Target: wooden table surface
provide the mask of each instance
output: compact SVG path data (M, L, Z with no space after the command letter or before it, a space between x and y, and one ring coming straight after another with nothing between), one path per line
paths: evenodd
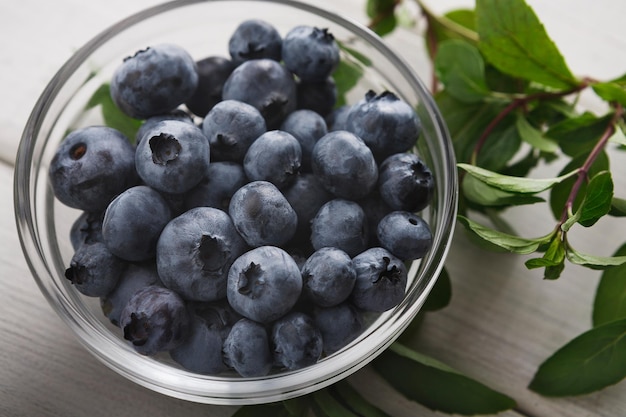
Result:
M129 382L100 363L83 348L39 292L20 250L14 219L12 195L14 160L23 126L40 92L62 63L82 44L118 19L154 3L147 0L55 0L21 0L0 2L0 191L0 207L0 416L195 416L214 417L231 415L236 407L201 405L167 397ZM600 273L568 265L561 279L553 282L542 281L540 271L527 271L520 256L485 253L471 244L459 227L447 263L453 282L453 300L448 308L428 316L414 346L517 400L518 408L501 414L508 417L545 417L626 416L626 381L587 396L555 399L540 397L526 388L539 364L559 347L591 326L591 306ZM626 73L626 34L622 26L626 3L622 0L531 0L532 5L575 73L605 79ZM394 416L441 416L388 392L388 388L366 367L350 379ZM624 240L624 224L603 219L597 226L572 237L577 248L599 255L610 255ZM405 56L422 76L429 77L422 40L414 33L401 29L387 38L392 47ZM552 225L542 208L529 207L511 212L509 218L522 235L531 237ZM365 23L364 0L322 1L315 3ZM626 198L626 156L614 151L612 167L617 193ZM472 5L468 0L431 1L442 12L458 5ZM603 110L591 95L582 98L581 105L595 111Z

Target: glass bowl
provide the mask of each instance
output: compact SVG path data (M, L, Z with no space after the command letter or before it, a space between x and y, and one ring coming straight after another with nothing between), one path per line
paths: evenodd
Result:
M43 92L35 106L24 130L16 161L14 190L16 220L23 251L38 286L53 308L87 349L107 366L136 383L170 396L202 403L239 405L278 401L305 394L329 385L353 373L371 361L397 338L419 311L442 268L453 232L456 209L457 184L454 154L445 125L435 104L424 85L409 65L377 36L359 24L311 5L294 1L235 0L195 1L186 0L164 3L131 16L112 26L84 45L62 66ZM228 56L227 41L236 26L245 19L254 17L271 22L283 35L298 23L327 28L343 46L342 57L361 78L346 94L348 102L357 102L370 89L379 92L389 89L413 106L421 118L423 132L415 149L431 168L436 179L436 188L433 202L422 214L433 231L433 247L424 258L411 264L406 296L398 306L376 317L359 337L341 350L304 369L273 374L262 378L199 375L184 370L163 357L147 357L137 354L102 313L98 300L80 295L63 276L73 252L68 231L80 213L59 203L54 196L47 178L48 165L59 143L69 131L86 125L104 123L99 113L86 110L90 98L110 77L123 58L147 46L161 42L176 43L184 47L197 59L210 55Z

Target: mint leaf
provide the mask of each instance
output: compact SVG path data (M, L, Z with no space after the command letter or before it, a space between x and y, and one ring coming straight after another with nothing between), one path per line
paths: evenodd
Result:
M546 396L566 396L586 394L603 388L618 382L626 376L626 318L598 326L578 336L557 351L540 366L529 386L531 390Z
M362 396L348 383L344 381L341 381L331 386L329 390L334 397L348 409L350 410L360 417L391 417L368 401Z
M612 200L611 207L609 214L616 217L622 217L626 216L626 199L623 199L614 197Z
M575 169L556 178L540 179L536 179L504 175L472 165L458 162L457 166L477 178L489 185L507 192L520 193L537 193L546 190L568 178L576 174L579 170Z
M397 18L396 18L395 14L391 13L383 16L382 18L378 19L372 24L371 23L370 28L380 36L384 36L390 33L395 29L398 24Z
M484 182L472 176L465 176L461 185L464 196L470 201L481 206L488 207L501 207L531 204L544 201L543 199L532 195L511 193L492 187Z
M341 59L336 69L333 74L333 78L335 82L337 91L337 98L336 107L347 104L346 94L356 86L363 75L363 69L355 63L347 59Z
M290 415L286 408L280 403L273 403L269 404L266 404L243 406L238 409L231 417L290 417Z
M604 269L617 266L620 266L626 263L626 256L618 256L608 257L589 255L578 252L571 247L568 247L567 253L567 257L570 262L593 269Z
M119 131L125 135L130 141L134 143L136 133L143 121L129 117L119 109L112 99L110 93L110 85L106 83L98 88L90 98L85 109L100 107L101 112L105 125Z
M476 165L492 171L501 172L519 151L522 144L522 140L515 126L514 121L515 119L512 115L503 119L497 128L493 130L486 140L479 153L476 160Z
M577 179L575 175L557 184L551 189L549 199L550 207L555 218L559 219L569 196L572 188ZM609 160L606 152L601 152L596 159L590 168L587 174L590 178L601 172L609 170ZM561 174L570 173L580 168L584 163L587 158L588 154L582 154L572 159L561 171ZM573 212L577 212L584 198L587 185L584 181L573 203Z
M589 153L604 132L612 117L610 114L600 117L588 112L575 117L566 119L561 122L552 125L546 133L546 136L552 138L558 142L563 152L570 156L575 157L584 153Z
M489 94L489 90L485 82L484 63L482 56L476 47L465 41L461 40L448 40L440 44L434 61L436 73L440 80L445 86L449 94L464 102L474 102L479 101Z
M476 25L479 36L479 48L489 62L505 73L558 89L567 89L575 86L579 83L567 66L561 54L532 9L522 0L510 0L506 1L492 0L476 0Z
M580 214L578 222L585 227L589 227L596 223L598 220L609 212L611 208L613 193L613 183L610 172L606 171L602 171L593 177L587 186L585 196L580 210Z
M422 311L434 311L442 309L448 305L452 296L452 284L447 270L443 268L429 294L422 308Z
M622 146L626 146L626 136L623 131L621 127L622 126L616 125L614 134L609 138L610 143L614 143Z
M599 83L593 84L592 88L597 95L604 100L608 102L614 102L619 103L624 106L626 106L626 83L610 82L605 82L603 83Z
M493 414L513 408L516 404L513 399L488 387L481 383L461 374L455 370L440 362L410 349L396 342L373 362L373 367L397 390L408 398L436 411L466 415L483 414Z
M619 266L605 270L602 274L595 294L592 317L594 326L598 326L610 322L614 320L626 318L626 279L623 278L626 276L626 263ZM623 244L613 255L621 257L626 256L626 244Z
M544 279L554 280L560 277L561 273L564 269L564 262L566 254L566 248L564 243L561 238L562 234L558 233L553 236L553 237L545 253L542 258L533 258L526 261L525 264L528 269L541 268L545 268L544 273Z
M478 237L507 251L519 254L529 254L537 251L539 247L545 245L551 241L552 233L545 236L533 239L526 239L513 235L497 231L481 225L463 216L457 216L459 222L465 226L467 230L471 231Z
M541 151L549 153L556 153L559 149L558 143L552 139L548 138L540 131L531 125L524 116L520 115L517 119L516 126L522 140Z
M312 394L315 403L320 411L326 416L333 417L360 417L338 401L331 395L328 390L322 390Z

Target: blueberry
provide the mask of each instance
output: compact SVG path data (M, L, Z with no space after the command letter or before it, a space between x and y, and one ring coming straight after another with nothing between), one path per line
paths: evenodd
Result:
M229 207L229 213L237 230L247 243L253 247L268 245L279 246L287 242L294 236L297 226L297 215L282 193L272 183L265 181L253 181L240 188L232 197Z
M104 242L109 250L114 254L129 261L143 261L153 258L156 254L156 245L161 232L172 216L169 204L158 192L147 186L140 185L130 188L121 194L108 206L103 219L102 232Z
M271 130L263 134L252 143L245 156L243 163L244 170L248 178L252 181L269 181L281 190L293 183L300 169L301 164L302 152L300 144L296 138L289 133L279 130Z
M421 259L430 249L432 245L432 234L429 225L419 216L412 213L401 211L394 211L385 216L379 223L377 229L377 235L381 246L403 261Z
M352 105L343 105L332 110L325 118L329 131L347 130L347 118L352 108Z
M270 343L267 329L264 325L248 319L243 318L232 326L232 328L223 345L223 353L226 364L233 368L243 377L258 377L267 375L270 371L273 365L273 361L272 354L270 350Z
M104 244L100 242L89 244L85 244L79 247L73 256L68 267L65 272L65 276L73 285L78 291L87 296L96 297L104 296L114 289L127 265L124 261L111 253Z
M197 316L206 322L211 328L219 330L221 336L223 341L228 335L233 325L243 317L233 309L225 298L214 302L204 302L190 301L187 303L191 313L192 314Z
M281 61L282 38L276 28L268 22L258 19L248 19L239 24L229 39L228 47L231 58L237 65L248 60L265 58L277 61Z
M288 370L297 370L315 364L321 356L323 349L322 335L311 317L303 313L294 311L276 321L272 327L271 337L274 354L274 360L277 365Z
M201 374L208 374L213 375L225 371L227 368L223 360L222 351L223 339L221 335L221 329L213 327L210 323L195 315L191 315L190 323L188 334L181 343L169 351L170 357L177 363L187 370Z
M255 59L244 62L233 71L225 83L222 94L223 100L237 100L245 102L259 110L265 120L268 129L276 129L288 114L297 108L296 84L292 73L277 61L270 59Z
M296 214L298 219L297 228L294 238L297 242L309 242L311 231L311 222L319 210L325 203L334 197L321 185L316 176L311 173L304 173L297 176L294 183L283 191L284 196L292 207Z
M422 159L412 153L399 153L390 156L384 160L380 166L379 185L379 189L381 196L389 206L396 210L415 212L423 209L429 204L433 197L435 184L433 175L429 168Z
M300 145L302 153L302 167L303 171L311 172L311 167L310 162L313 149L316 142L327 133L326 123L323 117L319 114L311 110L302 109L294 111L288 115L281 125L280 129L291 134L296 138Z
M355 286L350 298L356 307L368 311L382 312L391 309L400 303L404 298L407 282L407 271L404 263L384 248L376 247L366 250L353 258L353 262L357 275Z
M282 55L285 66L302 80L307 81L322 81L331 75L337 66L340 58L339 49L334 37L328 30L310 26L301 25L293 28L285 35L282 46Z
M128 340L137 352L144 355L153 355L161 351L168 351L180 345L187 336L190 328L191 317L184 302L177 293L161 286L148 286L136 292L130 299L120 315L120 326L123 330L124 339Z
M207 170L210 158L209 144L201 129L192 124L175 120L166 120L158 123L148 131L136 149L135 162L138 174L145 183L155 189L169 193L183 193L191 189L200 182Z
M207 173L205 178L185 196L184 204L187 209L204 206L217 208L227 212L231 198L236 191L248 182L247 178L242 165L234 162L225 161L223 162L211 162L208 168Z
M381 246L377 236L377 228L380 221L386 215L393 211L393 210L385 201L378 192L373 192L362 199L358 200L358 203L364 211L367 221L369 234L368 246L370 247Z
M348 115L346 122L346 129L361 137L370 148L377 159L381 160L395 153L408 151L416 144L421 132L421 122L413 108L406 102L397 97L393 92L385 91L378 95L370 90L366 95L364 99L354 105Z
M311 223L311 243L316 250L329 246L338 248L344 251L352 257L366 249L369 238L368 226L364 211L357 203L349 200L341 199L333 199L323 205L314 218Z
M203 120L202 125L203 132L209 141L212 159L216 161L232 161L241 163L250 145L267 130L265 120L259 111L251 105L237 100L224 100L214 106Z
M103 212L94 213L92 212L82 212L78 218L73 223L70 230L70 239L72 247L75 251L82 245L103 241L102 234L102 228Z
M364 324L362 314L353 304L347 302L329 307L316 307L313 312L313 316L315 324L320 331L322 336L324 353L327 355L333 354L348 344L361 334L364 328Z
M185 300L214 301L225 297L228 271L234 260L248 249L246 244L236 230L230 218L224 211L209 207L199 207L190 210L173 219L165 226L158 240L156 259L159 275L164 285L180 294Z
M328 307L339 304L347 299L351 293L354 286L356 278L356 272L352 263L350 256L340 249L333 247L323 247L312 254L301 268L301 272L303 281L303 291L317 306Z
M157 273L156 266L153 262L145 262L143 263L129 263L128 266L120 276L119 280L115 288L105 295L100 297L100 305L103 312L114 325L119 326L120 315L123 309L134 294L142 288L152 285L162 285Z
M186 122L190 124L194 123L192 118L189 114L184 111L179 109L176 109L168 113L152 116L145 120L141 125L137 131L135 137L135 145L138 146L145 135L157 124L162 121L167 120L176 120Z
M51 161L48 174L56 198L67 206L81 210L95 212L104 211L113 198L126 189L137 183L137 177L135 169L134 150L128 139L120 132L112 128L101 126L92 126L75 130L66 136L57 149Z
M136 52L133 56L126 58L113 74L110 87L111 96L116 105L129 116L140 119L145 119L153 116L170 112L186 101L196 90L198 82L198 76L195 62L186 50L179 46L171 44L158 44Z
M324 117L332 112L337 102L338 93L336 83L331 76L322 81L312 81L308 82L299 80L296 87L297 99L297 109L307 109L312 110Z
M232 307L243 316L255 321L263 323L269 323L281 317L291 310L299 298L302 288L302 278L298 266L288 253L276 246L262 246L245 253L235 260L230 269L228 277L227 298Z
M378 177L378 168L370 150L360 138L347 131L334 131L328 133L318 140L313 149L311 160L312 170L326 189L338 197L355 200L363 197L370 193L376 186Z
M185 105L192 113L200 117L204 117L214 106L222 100L222 89L226 80L236 65L230 60L226 58L218 56L210 56L196 62L198 75L199 78L197 87L193 94L186 100Z

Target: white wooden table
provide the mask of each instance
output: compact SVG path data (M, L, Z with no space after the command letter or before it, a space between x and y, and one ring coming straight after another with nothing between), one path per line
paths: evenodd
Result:
M43 298L30 275L19 246L12 206L13 163L23 126L40 92L62 63L82 44L119 18L152 4L150 0L55 0L21 0L0 2L0 196L0 375L0 416L173 416L230 416L236 408L195 404L163 396L133 384L102 365L83 348ZM428 316L415 344L418 348L517 400L518 408L501 414L508 417L573 417L596 416L617 417L626 415L626 381L594 394L575 398L547 399L533 393L526 388L539 364L567 341L591 327L591 306L599 273L568 266L562 278L554 282L543 282L539 271L527 271L520 256L488 254L472 246L459 228L447 265L453 280L453 301L447 309ZM533 6L575 73L605 79L626 73L626 36L622 26L626 3L621 0L531 0ZM397 416L440 416L399 397L380 393L387 388L366 368L352 377L363 392L370 393L384 409ZM574 238L578 249L607 256L625 240L624 224L602 220L597 226ZM424 78L428 76L422 41L414 34L400 30L387 40L411 62ZM510 213L510 218L521 233L530 236L551 226L544 212L532 207ZM316 3L365 23L364 0L323 1ZM626 155L612 154L615 186L622 198L626 196ZM450 0L434 2L436 10L445 11L457 5L472 5L468 0ZM599 102L586 95L581 104L597 110Z

